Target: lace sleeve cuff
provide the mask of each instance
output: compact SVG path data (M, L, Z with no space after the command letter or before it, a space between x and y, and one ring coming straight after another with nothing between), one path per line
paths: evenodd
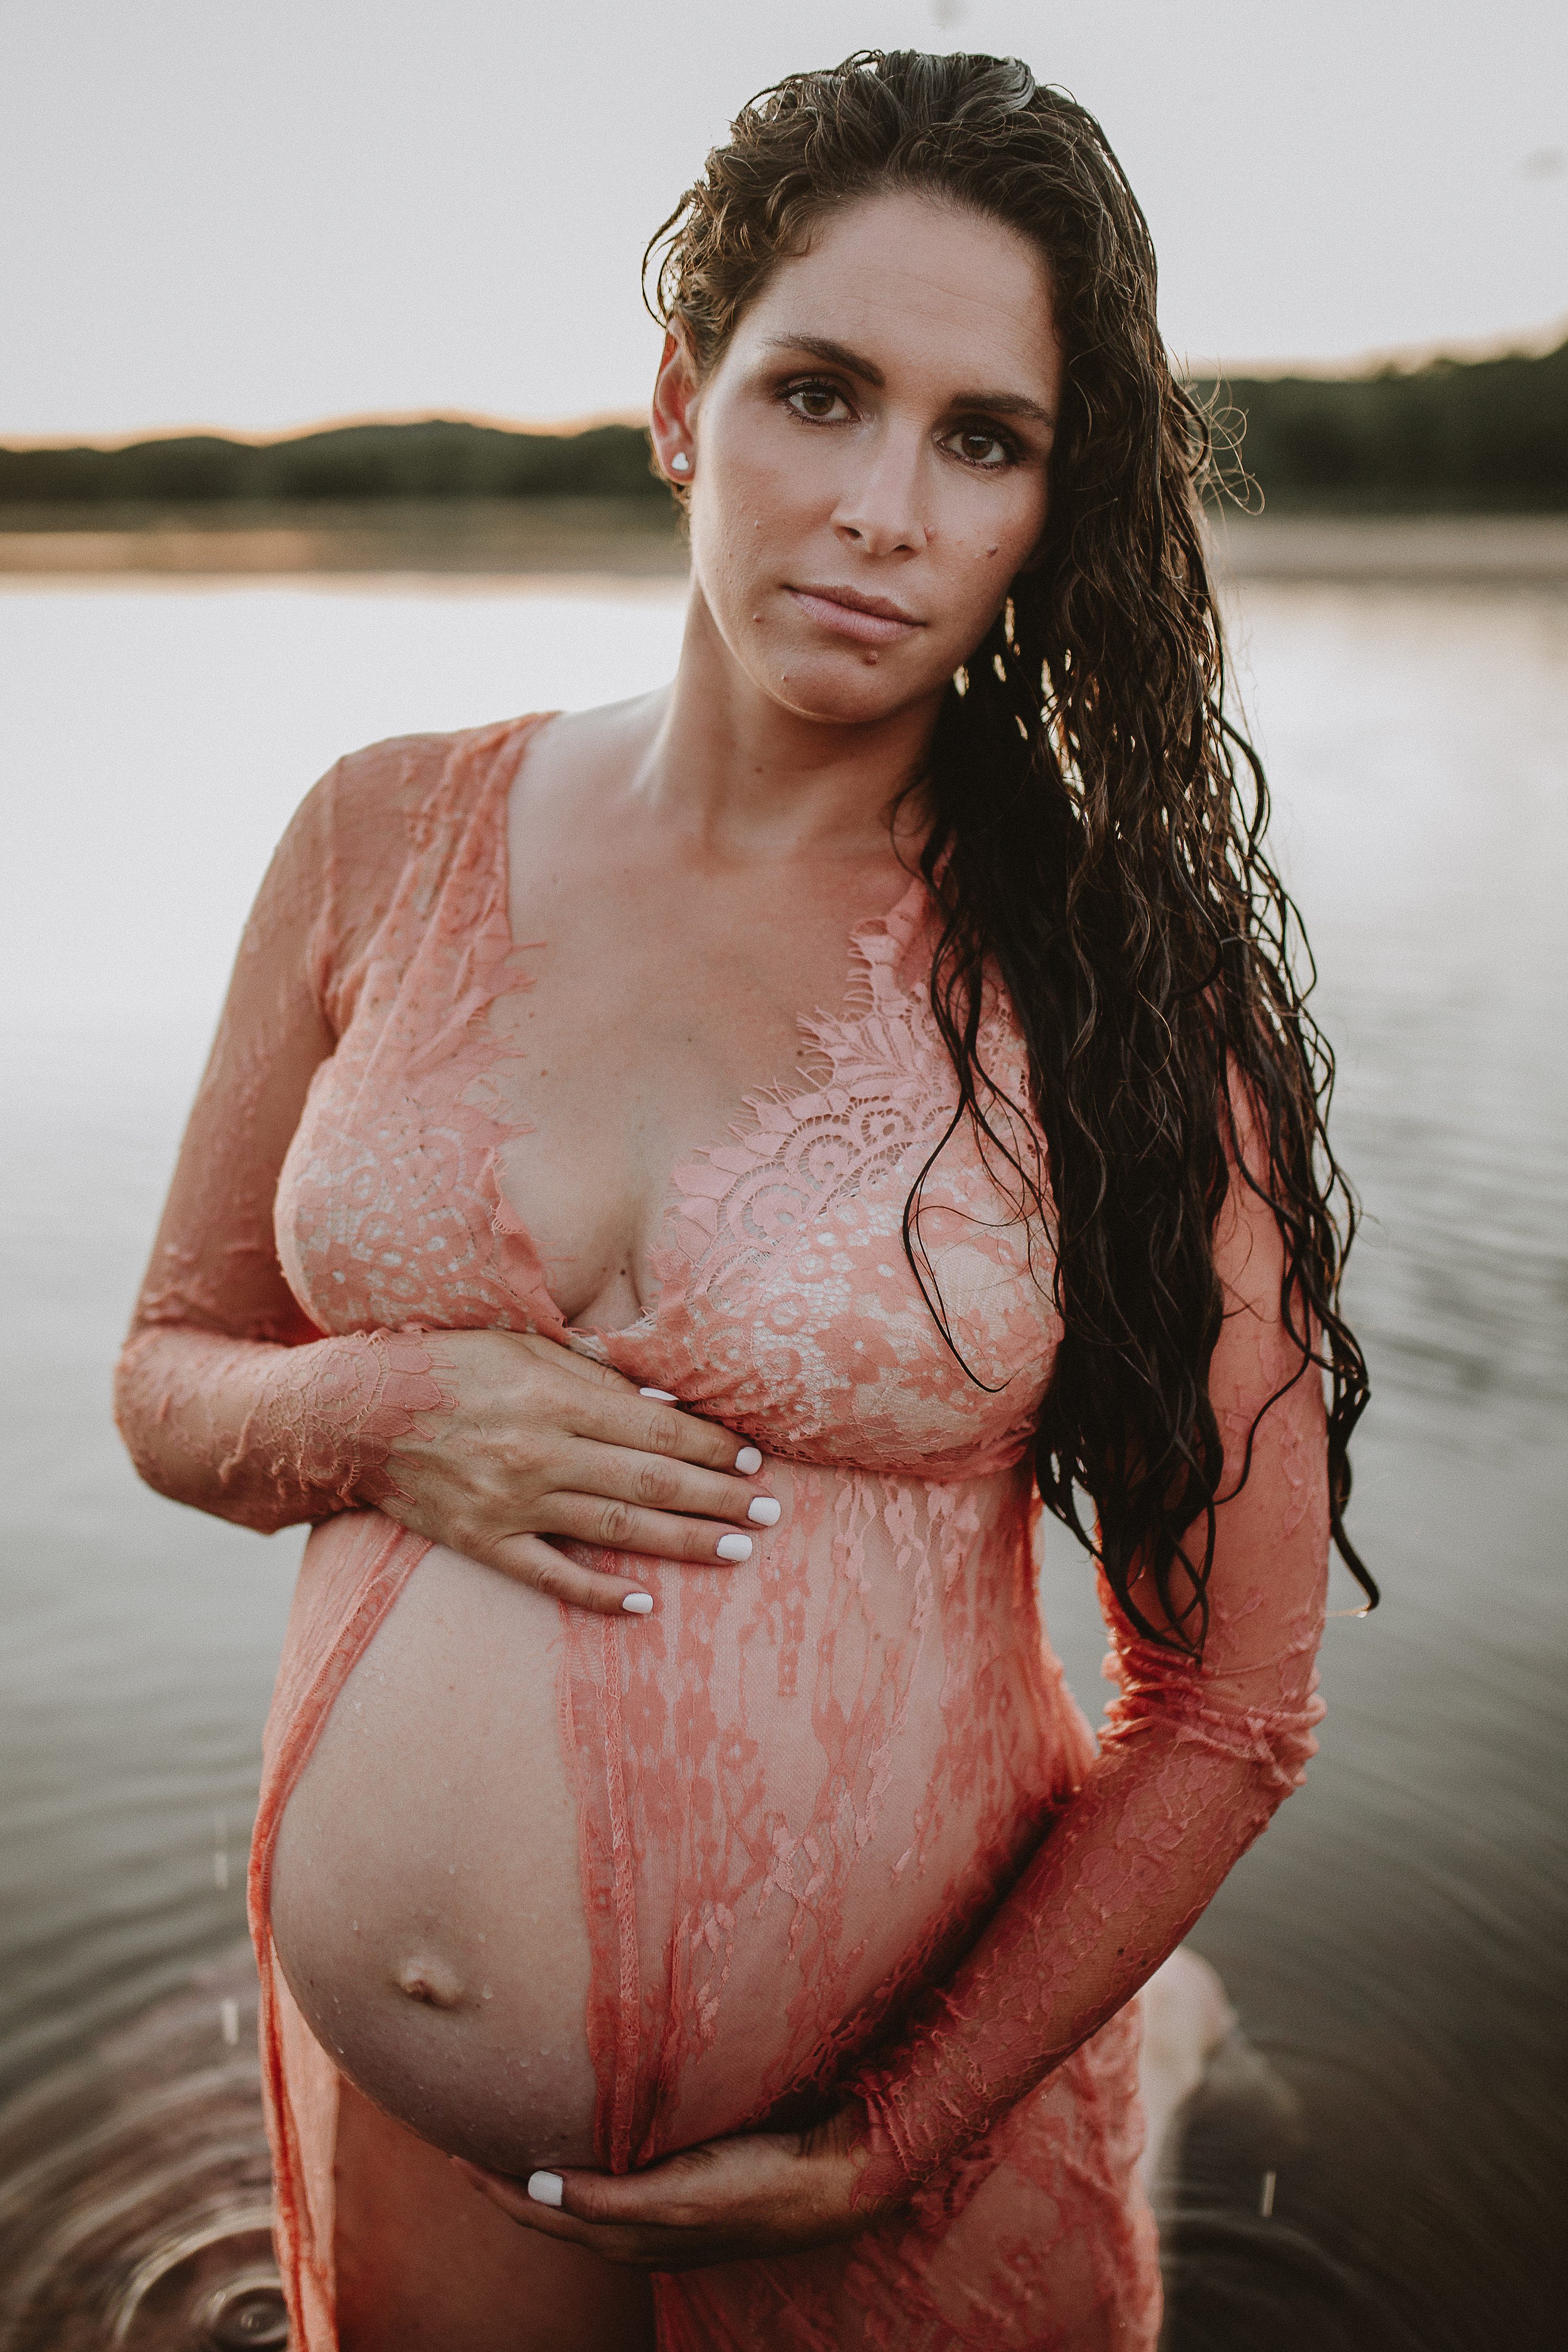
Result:
M416 1431L419 1416L448 1408L424 1334L382 1330L289 1345L229 1336L191 1324L148 1323L133 1335L121 1356L117 1385L117 1416L139 1472L159 1491L265 1533L382 1503L401 1493L389 1463L394 1444Z

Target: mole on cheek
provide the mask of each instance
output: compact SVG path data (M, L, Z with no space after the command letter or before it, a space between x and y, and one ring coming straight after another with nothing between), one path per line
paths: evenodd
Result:
M448 1963L437 1958L421 1955L409 1958L395 1971L395 1980L400 1990L410 1998L438 2009L449 2009L460 2004L464 1989L457 1973Z

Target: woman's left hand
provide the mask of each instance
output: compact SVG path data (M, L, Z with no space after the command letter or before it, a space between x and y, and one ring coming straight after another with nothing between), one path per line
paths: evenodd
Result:
M650 2271L669 2272L801 2252L853 2236L889 2210L886 2205L852 2203L854 2186L866 2161L863 2117L848 2106L824 2125L804 2134L759 2133L713 2140L623 2177L578 2168L532 2174L527 2181L453 2158L472 2184L519 2224L587 2248L609 2262ZM560 2203L541 2201L539 2190L551 2198L559 2182Z

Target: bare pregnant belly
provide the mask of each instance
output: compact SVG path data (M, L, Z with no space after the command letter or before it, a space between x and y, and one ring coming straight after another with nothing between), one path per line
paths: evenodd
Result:
M609 1630L609 1640L639 1644L614 1741L636 1793L618 1885L603 1885L607 1825L591 1816L597 1902L639 1935L641 1982L611 1963L640 2053L658 2072L661 2144L680 2147L732 2128L808 2071L830 2036L952 1923L994 1895L1079 1754L1054 1683L1040 1676L1038 1626L1018 1616L984 1518L942 1496L867 1487L851 1512L841 1489L823 1486L815 1549L805 1545L806 1497L794 1496L800 1551L773 1558L790 1608L768 1582L769 1562L704 1589L700 1572L647 1564L660 1615ZM277 1954L305 2019L344 2073L379 2105L441 2147L517 2173L551 2161L592 2162L595 2084L586 2041L591 1973L575 1783L563 1751L561 1612L531 1590L439 1548L422 1559L346 1682L284 1811L274 1855L271 1918ZM587 1706L575 1727L584 1758L604 1771L607 1730Z
M313 2032L348 2076L383 2108L444 2149L513 2171L552 2161L591 2162L595 2083L584 2035L591 1959L582 1895L575 1803L561 1750L557 1696L562 1635L556 1604L440 1547L426 1555L350 1675L282 1816L273 1865L271 1916L276 1948L291 1990Z

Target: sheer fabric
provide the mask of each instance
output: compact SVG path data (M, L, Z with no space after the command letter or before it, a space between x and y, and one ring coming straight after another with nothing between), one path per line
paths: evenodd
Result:
M787 1506L780 1537L743 1575L635 1560L660 1609L635 1623L564 1611L560 1722L574 1775L594 1975L587 2029L597 2084L596 2158L616 2170L856 2086L873 2121L872 2183L904 2204L847 2245L658 2281L659 2341L668 2347L1152 2346L1160 2308L1152 2226L1138 2189L1137 1990L1300 1771L1310 1751L1327 1544L1321 1386L1279 1328L1273 1222L1235 1184L1218 1244L1232 1300L1212 1384L1234 1466L1266 1402L1247 1486L1220 1510L1211 1643L1201 1672L1143 1643L1109 1609L1117 1685L1102 1760L1048 1648L1036 1600L1038 1510L1025 1454L1057 1343L1041 1239L965 1128L948 1141L929 1181L920 1235L969 1375L942 1343L903 1256L899 1227L909 1182L951 1120L953 1082L924 996L933 932L923 884L857 937L847 1011L805 1024L812 1069L796 1092L753 1098L731 1132L673 1171L648 1311L624 1331L567 1328L501 1175L504 1141L528 1118L506 1037L529 961L508 930L505 816L529 723L379 747L339 764L296 819L258 903L202 1109L216 1140L200 1184L173 1205L121 1379L122 1423L153 1483L258 1527L316 1519L270 1719L251 1884L283 2264L300 2346L333 2346L333 2068L294 2010L270 1946L268 1883L278 1822L339 1689L427 1548L381 1516L388 1445L441 1394L426 1333L486 1325L541 1333L666 1390L761 1444ZM324 1054L285 1158L271 1103L287 1093L266 1041L290 989L306 992ZM1022 1043L1001 996L986 1004L982 1054L1005 1089L1023 1099Z

